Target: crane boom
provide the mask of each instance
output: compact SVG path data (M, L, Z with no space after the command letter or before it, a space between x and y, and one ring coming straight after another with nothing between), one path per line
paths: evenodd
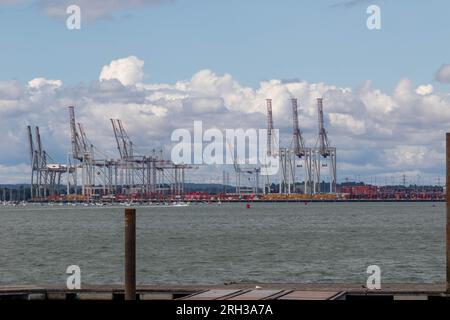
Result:
M266 99L267 107L267 155L270 156L272 155L273 144L273 133L274 127L273 123L272 104L272 99Z
M80 124L82 123L77 123L79 132L79 134L81 142L83 148L82 149L83 153L89 153L89 145L87 140L87 136L86 135L83 126Z
M324 126L323 111L323 101L322 97L317 99L318 113L319 133L319 150L321 155L326 157L327 155L328 157L328 153L327 149L329 144L328 140L327 133Z
M128 137L124 128L121 120L117 118L117 122L120 134L120 137L122 141L123 152L125 157L128 158L132 156L128 146L129 142L129 141Z
M304 156L304 154L305 144L299 127L298 112L298 108L297 99L294 98L290 101L292 101L293 121L293 134L294 152L296 156L300 157Z
M123 153L119 135L120 135L120 131L119 133L116 123L116 120L114 119L110 119L113 129L114 134L116 141L119 154L121 159L123 159Z
M32 134L31 126L27 126L28 137L29 143L29 153L30 157L31 165L34 166L34 159L35 161L34 152L34 146Z
M116 140L117 146L121 159L131 159L133 156L133 144L129 137L128 136L120 119L110 119L113 128L114 134Z
M43 156L41 138L39 128L40 127L36 127L35 130L36 139L37 145L37 151L36 149L37 157L37 162L38 166L42 166L43 160L42 162Z
M80 160L82 160L81 148L79 135L77 131L76 123L75 119L74 106L70 106L68 107L69 113L69 120L71 136L72 152L74 158Z

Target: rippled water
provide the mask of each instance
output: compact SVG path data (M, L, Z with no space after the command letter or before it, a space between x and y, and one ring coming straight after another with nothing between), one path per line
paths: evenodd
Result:
M246 282L350 282L365 283L367 266L375 264L381 267L383 282L444 282L445 208L443 203L321 203L252 204L251 209L246 209L243 203L216 205L192 205L188 207L138 208L137 279L139 283L201 283ZM121 283L123 279L123 208L28 207L0 208L0 284L65 284L67 266L74 264L81 266L82 283Z

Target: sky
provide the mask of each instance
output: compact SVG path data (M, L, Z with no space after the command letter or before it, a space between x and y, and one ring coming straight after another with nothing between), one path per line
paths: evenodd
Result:
M330 139L338 150L338 180L370 179L382 182L406 175L411 182L434 182L444 175L444 137L450 123L450 22L447 16L450 9L450 2L443 0L426 1L388 0L324 0L320 1L274 0L223 1L215 0L60 0L0 0L0 124L4 133L0 143L0 183L28 182L29 169L25 125L40 125L45 147L56 161L64 162L70 147L66 106L73 104L92 142L107 153L114 154L115 150L109 117L122 118L129 134L144 151L163 147L168 151L171 131L181 127L190 128L196 119L221 129L241 127L265 128L265 98L273 98L275 123L287 142L291 131L290 98L298 97L300 105L300 126L309 145L314 145L317 134L316 98L324 97L325 122ZM68 30L66 8L73 3L81 7L81 30ZM381 30L368 30L366 8L373 4L379 6L381 14Z

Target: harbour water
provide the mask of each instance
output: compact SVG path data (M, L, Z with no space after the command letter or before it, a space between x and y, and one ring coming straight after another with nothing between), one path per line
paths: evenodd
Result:
M381 282L400 283L439 283L444 281L445 263L445 203L308 203L252 203L249 210L244 203L191 205L187 207L138 207L137 216L137 283L217 284L233 282L310 283L365 283L367 277L366 270L369 265L378 265L381 269ZM64 286L66 281L66 268L70 265L80 265L82 283L97 284L123 283L123 244L124 220L123 207L100 207L38 206L28 205L13 207L0 207L0 284L52 284Z

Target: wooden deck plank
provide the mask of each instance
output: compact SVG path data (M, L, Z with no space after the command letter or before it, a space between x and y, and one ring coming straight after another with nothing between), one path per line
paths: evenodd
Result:
M143 299L186 299L191 297L196 300L229 299L236 297L232 300L246 299L253 300L260 299L263 293L257 292L250 293L251 291L272 290L276 291L285 290L280 293L261 299L300 299L304 300L345 299L352 296L365 295L372 296L389 295L396 299L427 299L431 297L442 297L445 293L445 284L383 284L382 290L368 290L359 284L334 284L320 283L316 284L282 283L232 283L228 284L146 284L137 286L137 293ZM114 298L121 299L124 293L123 284L102 284L98 285L92 284L83 285L81 290L69 290L61 285L22 285L0 284L0 300L12 299L41 299L43 295L50 300L77 299L110 299ZM208 291L213 291L203 296L198 294ZM251 294L256 294L256 297L247 297ZM238 296L248 292L247 296ZM295 294L291 291L300 291ZM215 290L217 295L213 296ZM262 287L257 289L254 287ZM311 292L319 292L314 294Z
M140 294L140 300L173 300L173 294L171 293L144 293Z
M367 291L372 292L364 288L360 284L338 283L331 284L323 283L310 283L306 284L298 283L254 283L250 284L246 283L233 283L231 284L215 284L210 285L192 284L149 284L137 285L137 291L146 292L151 292L155 291L160 292L197 292L203 290L224 289L243 289L247 290L256 288L254 286L260 286L266 289L278 289L282 288L286 290L325 291L342 291L362 293ZM383 283L381 290L375 292L382 293L444 293L446 288L444 283L438 284L403 284ZM80 290L68 290L65 286L44 284L32 285L14 285L0 284L0 293L22 292L26 293L35 292L76 292ZM89 291L94 292L107 291L124 292L123 284L108 284L110 285L101 284L97 285L93 284L84 284L81 291Z
M242 291L243 290L224 290L221 289L217 290L209 290L188 296L189 297L182 298L182 300L209 300L224 299L238 293Z
M244 292L241 294L233 296L227 299L228 300L257 300L270 299L270 297L274 296L284 291L282 290L252 290L250 291Z
M340 293L336 291L335 292L329 291L304 291L296 290L289 293L287 294L278 298L280 300L328 300Z
M97 293L91 292L83 292L77 294L79 300L112 300L113 297L113 293L111 292L95 292Z

